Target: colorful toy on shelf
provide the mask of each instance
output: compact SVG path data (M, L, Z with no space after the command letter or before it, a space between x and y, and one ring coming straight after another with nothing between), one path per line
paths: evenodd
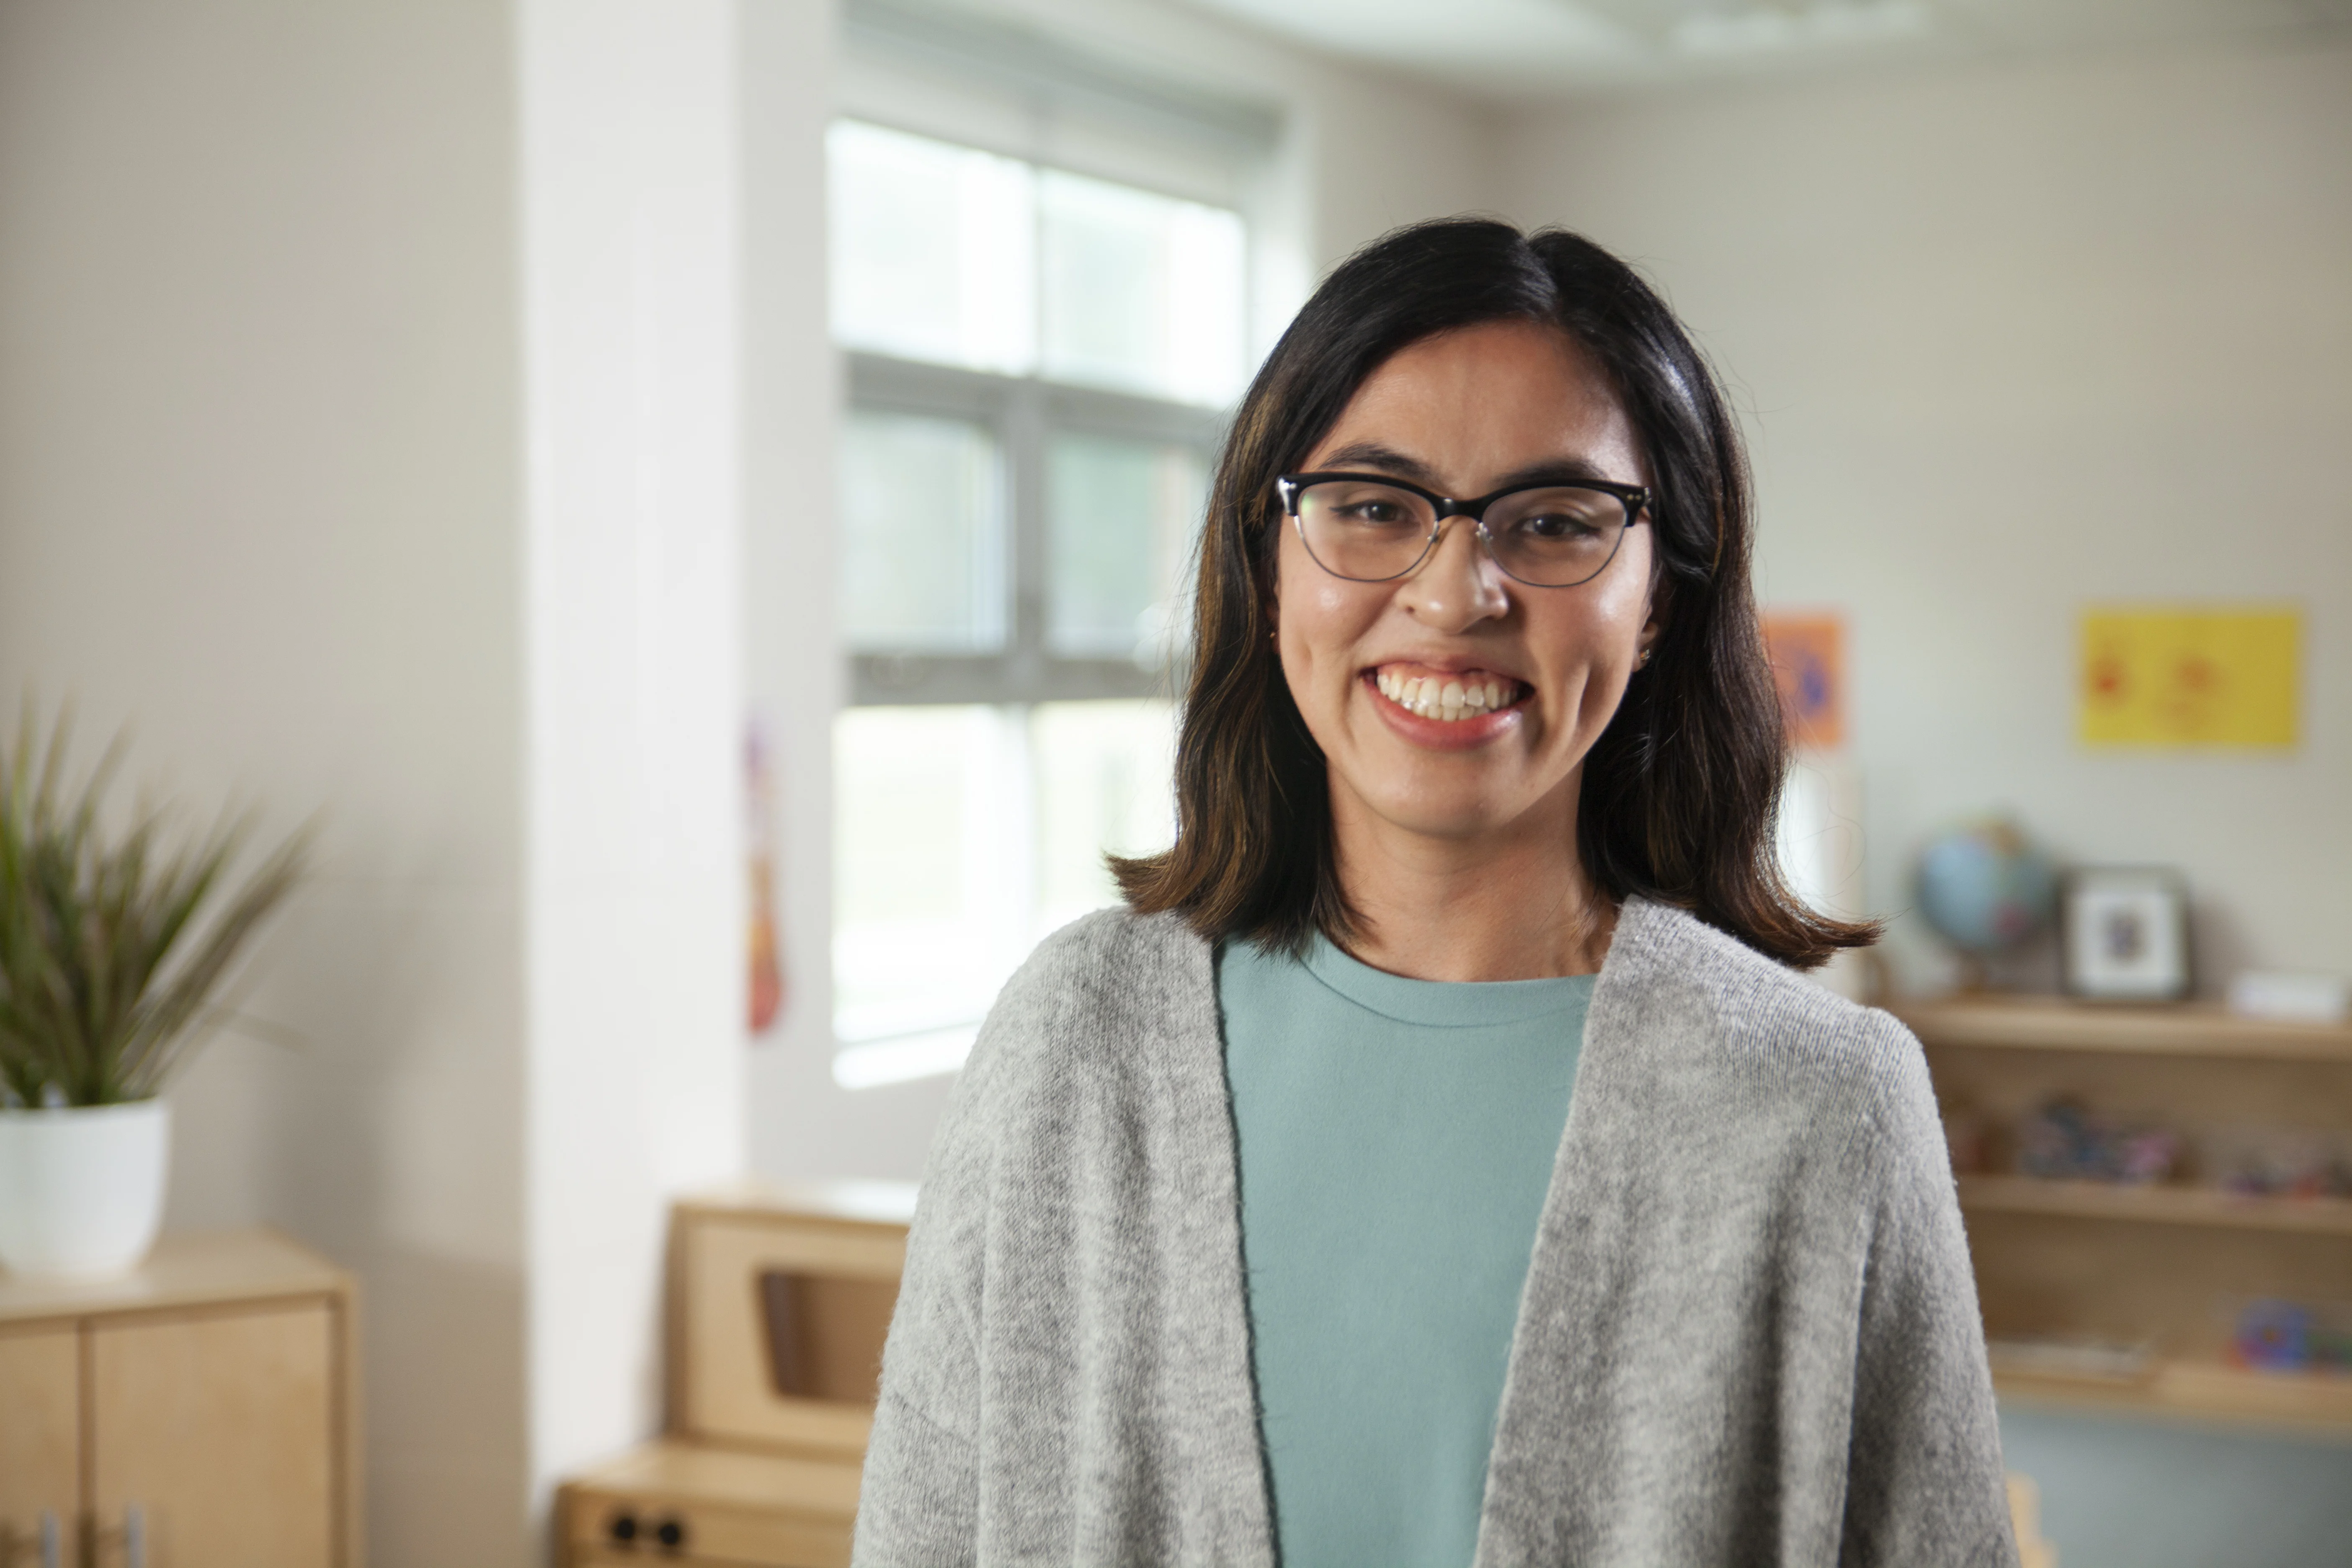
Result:
M2232 1342L2233 1359L2241 1365L2272 1371L2301 1371L2310 1360L2311 1314L2307 1309L2288 1301L2263 1299L2249 1304L2240 1315Z
M2133 1184L2152 1184L2171 1179L2181 1164L2182 1144L2179 1133L2164 1128L2115 1129L2095 1119L2082 1101L2067 1095L2052 1099L2016 1129L2016 1163L2020 1173L2047 1179L2106 1181Z
M1944 1115L1943 1124L1951 1167L1955 1175L1974 1175L1990 1168L1989 1128L1982 1118L1968 1111L1954 1111Z
M2341 1310L2329 1311L2293 1300L2267 1298L2249 1301L2239 1310L2229 1355L2233 1364L2262 1371L2352 1373L2352 1315Z
M2352 1196L2352 1173L2339 1145L2326 1136L2309 1130L2267 1128L2231 1130L2218 1140L2213 1164L2223 1172L2220 1184L2228 1190L2243 1195L2302 1198L2336 1198Z

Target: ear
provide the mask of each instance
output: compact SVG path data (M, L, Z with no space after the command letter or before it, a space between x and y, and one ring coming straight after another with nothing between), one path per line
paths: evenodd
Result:
M1637 654L1640 663L1646 665L1664 632L1667 620L1670 595L1669 586L1661 574L1654 577L1651 587L1648 615L1637 637Z

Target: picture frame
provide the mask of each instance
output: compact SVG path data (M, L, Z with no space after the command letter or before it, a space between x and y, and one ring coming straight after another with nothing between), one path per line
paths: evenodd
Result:
M2188 886L2179 870L2156 867L2094 867L2073 869L2062 879L2060 914L2062 985L2068 994L2086 1000L2120 1003L2167 1003L2187 998L2192 983Z

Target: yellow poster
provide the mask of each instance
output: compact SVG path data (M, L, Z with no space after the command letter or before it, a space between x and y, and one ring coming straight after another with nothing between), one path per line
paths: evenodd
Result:
M2289 748L2296 743L2300 613L2289 607L2200 608L2183 605L2108 605L2089 607L2083 613L2080 645L2079 735L2088 746Z

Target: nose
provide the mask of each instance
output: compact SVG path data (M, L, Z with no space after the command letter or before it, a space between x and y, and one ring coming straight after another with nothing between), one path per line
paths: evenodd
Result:
M1419 565L1401 582L1399 595L1406 608L1432 629L1449 635L1463 633L1482 620L1502 617L1510 608L1503 574L1479 539L1475 521L1457 515L1442 522L1439 541Z

